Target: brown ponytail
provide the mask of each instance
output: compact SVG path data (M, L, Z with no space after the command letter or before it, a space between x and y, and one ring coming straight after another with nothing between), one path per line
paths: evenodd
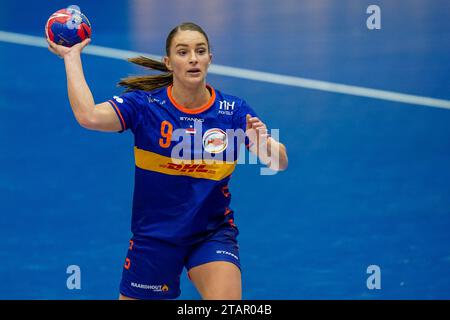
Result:
M118 85L126 88L125 92L136 90L152 91L153 90L171 85L173 82L173 74L169 71L164 63L145 57L141 56L128 59L130 62L150 69L164 72L164 73L157 75L131 76L126 78L121 79ZM210 52L209 40L207 35L201 27L191 22L185 22L173 28L166 39L166 55L170 57L170 46L174 37L179 30L188 30L200 32L205 38L208 44L208 49Z
M139 90L150 91L171 85L173 82L173 77L172 73L168 70L164 63L146 57L140 56L139 57L129 58L128 61L141 66L154 70L166 72L165 73L157 75L132 76L125 78L121 79L118 85L126 88L125 93L134 90Z

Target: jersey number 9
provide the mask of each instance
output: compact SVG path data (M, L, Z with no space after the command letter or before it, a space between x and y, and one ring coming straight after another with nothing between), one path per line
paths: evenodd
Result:
M159 145L163 148L167 148L169 147L171 143L171 139L173 130L173 127L171 123L167 121L163 121L161 124L161 128L160 130L162 138L159 139Z

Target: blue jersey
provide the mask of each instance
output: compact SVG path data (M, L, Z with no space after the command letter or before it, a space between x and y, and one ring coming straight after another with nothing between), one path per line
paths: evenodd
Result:
M240 98L225 94L208 86L211 96L207 104L196 109L187 109L173 101L171 86L149 92L137 90L126 93L109 101L116 112L122 126L122 131L129 129L134 133L135 181L133 198L132 231L134 235L150 237L177 244L192 244L200 241L225 223L235 226L233 212L230 206L231 195L227 187L238 158L240 146L244 141L242 137L246 127L246 115L257 116L250 106Z

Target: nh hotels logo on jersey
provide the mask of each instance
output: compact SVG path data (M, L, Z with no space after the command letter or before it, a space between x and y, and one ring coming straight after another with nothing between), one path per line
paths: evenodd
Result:
M219 114L229 115L233 115L234 108L235 104L235 101L230 102L225 100L223 100L218 103L220 103L219 110Z

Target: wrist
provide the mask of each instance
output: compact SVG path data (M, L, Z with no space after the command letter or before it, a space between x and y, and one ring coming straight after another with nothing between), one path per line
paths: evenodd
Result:
M69 51L71 52L67 52L63 57L64 61L71 61L80 59L80 53L75 51Z

